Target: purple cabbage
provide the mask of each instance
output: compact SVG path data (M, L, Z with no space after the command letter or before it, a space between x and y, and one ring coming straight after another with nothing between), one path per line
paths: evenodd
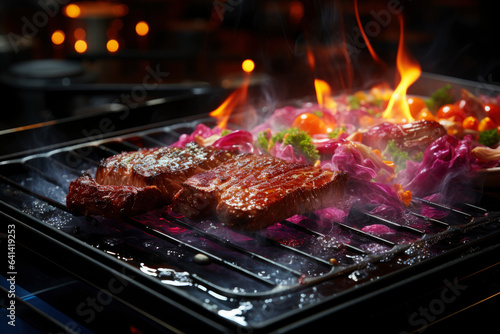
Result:
M441 193L448 197L458 193L453 191L456 185L467 180L470 181L475 177L480 169L492 167L498 163L497 161L489 162L481 162L470 153L476 145L472 140L472 136L465 136L463 140L451 135L446 135L434 141L424 152L422 163L408 161L405 170L401 171L398 176L398 182L406 189L410 190L414 196L421 197L437 193Z
M174 147L178 147L183 148L187 144L196 140L196 137L207 138L213 135L221 135L222 129L215 127L212 129L205 125L201 123L199 123L191 134L182 134L177 142L174 143L170 146Z
M275 143L275 145L271 148L270 153L270 154L276 157L292 163L297 163L306 164L306 160L304 156L302 154L298 157L296 156L293 148L292 145L285 145L282 143Z
M348 183L346 192L353 198L357 199L364 207L364 205L375 206L371 213L384 217L395 217L399 216L404 212L405 208L397 193L392 186L382 183L359 179L351 178Z
M358 179L367 180L375 179L378 180L387 180L393 174L393 170L382 161L379 157L374 154L370 148L360 143L352 142L346 140L339 139L329 141L318 147L318 151L322 157L326 157L331 156L330 160L324 160L322 163L322 168L329 169L335 171L346 171L350 176Z
M253 145L253 137L251 133L247 131L243 130L236 130L220 138L214 142L212 146L218 148L229 150L236 150L243 153L256 153Z

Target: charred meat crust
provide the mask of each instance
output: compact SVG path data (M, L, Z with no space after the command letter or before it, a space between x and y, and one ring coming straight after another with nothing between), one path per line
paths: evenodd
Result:
M324 170L308 165L288 163L273 157L252 155L239 158L221 165L211 170L195 175L184 182L183 187L173 199L174 209L191 218L201 219L216 216L219 220L233 228L252 231L265 228L292 215L315 211L322 208L335 205L344 192L344 188L348 178L347 173Z
M227 160L232 158L234 154L229 151L199 146L196 144L192 143L187 145L185 149L173 147L165 147L141 150L134 152L125 152L111 157L101 161L96 173L96 182L103 185L128 186L135 186L139 187L152 186L156 186L163 194L163 195L169 202L181 187L182 182L192 175L205 171L218 165Z
M434 140L446 134L446 131L442 125L436 121L421 120L410 123L400 124L384 123L373 127L363 134L363 143L371 147L383 151L390 140L394 140L394 143L402 150L407 151L410 155L424 151Z
M313 211L335 205L343 193L348 177L345 172L334 172L303 164L290 163L274 157L249 154L241 154L192 144L185 149L167 147L122 153L103 160L98 168L95 181L88 175L84 175L70 184L67 200L67 206L69 210L89 215L99 215L111 218L121 218L160 208L171 203L174 209L190 218L201 218L216 217L221 221L231 227L244 230L259 230L294 215Z
M121 218L134 215L148 211L161 208L167 204L160 190L155 186L138 187L134 186L124 186L102 185L98 184L90 175L86 174L71 182L69 187L69 191L66 201L69 211L82 213L85 215L104 215L110 218Z
M95 180L88 175L84 175L70 184L69 192L66 199L67 206L69 210L87 215L99 215L111 218L120 218L160 208L171 203L172 198L181 187L183 181L192 175L214 167L233 157L234 152L206 147L201 147L194 143L187 145L185 149L170 147L155 148L117 154L101 161L98 167Z

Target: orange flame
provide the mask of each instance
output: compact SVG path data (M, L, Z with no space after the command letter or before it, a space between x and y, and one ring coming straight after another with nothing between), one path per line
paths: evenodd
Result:
M354 9L357 22L360 29L361 34L365 42L369 52L374 60L378 63L381 64L385 65L381 59L378 56L374 50L369 40L361 23L361 22L358 9L357 0L355 0L354 3Z
M306 50L307 60L310 67L313 71L315 68L315 59L314 55L309 46L308 46Z
M314 82L315 89L318 103L320 106L328 110L335 110L336 106L336 103L332 97L332 95L330 87L325 81L319 79L315 79Z
M222 129L225 129L230 118L234 110L239 107L245 104L247 96L248 89L250 78L250 74L253 70L255 66L254 62L249 59L242 62L242 68L245 73L244 79L242 85L229 95L223 103L216 109L209 113L210 116L216 118L217 122L217 126Z
M408 87L418 79L421 73L421 69L419 64L410 58L404 45L403 32L403 19L399 15L400 29L401 27L398 51L396 60L398 71L401 77L401 81L393 93L385 110L382 117L389 119L391 119L396 122L401 122L405 123L414 121L414 120L410 112L409 106L406 99L406 94Z

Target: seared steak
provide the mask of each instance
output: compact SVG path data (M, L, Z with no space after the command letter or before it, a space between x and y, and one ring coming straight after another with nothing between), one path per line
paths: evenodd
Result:
M84 175L71 183L67 197L67 205L68 209L90 215L99 215L112 218L118 218L160 208L172 202L175 210L191 218L206 218L215 216L224 223L234 228L246 230L256 230L264 228L293 215L309 212L334 205L342 195L348 178L347 173L325 170L308 165L288 162L274 157L249 154L237 154L223 150L190 144L184 149L168 147L127 152L116 155L102 161L99 166L94 180L88 175Z
M402 150L408 152L410 156L422 152L435 140L446 134L446 131L442 125L435 121L419 120L411 123L401 124L383 123L373 127L363 134L362 141L365 145L384 151L389 141L393 140L397 147Z
M101 185L96 182L90 175L84 175L75 180L70 183L67 199L67 206L70 211L79 212L88 215L100 215L112 218L119 218L133 215L151 210L160 208L166 205L167 203L160 190L155 186L140 187L132 186L123 186Z
M103 185L130 186L136 186L140 187L151 186L156 186L163 194L163 195L169 202L181 187L182 182L192 175L205 171L218 165L227 160L232 158L234 154L229 151L207 147L202 147L194 143L189 143L184 149L172 147L165 147L141 150L133 152L125 152L111 157L101 161L96 173L96 182Z
M348 178L347 173L325 170L308 165L289 163L277 158L266 156L247 155L236 158L208 171L197 174L189 178L183 183L183 187L173 199L173 208L189 218L206 218L215 215L219 220L232 227L244 230L257 230L265 228L292 215L315 211L322 208L335 205L344 192L344 188Z
M159 208L171 203L172 198L181 187L182 182L190 176L214 167L233 157L234 153L226 150L203 147L193 143L187 145L185 149L169 147L147 149L131 152L125 152L115 155L103 160L98 167L95 180L87 175L81 177L71 183L66 200L68 209L88 215L99 215L111 218L124 217Z

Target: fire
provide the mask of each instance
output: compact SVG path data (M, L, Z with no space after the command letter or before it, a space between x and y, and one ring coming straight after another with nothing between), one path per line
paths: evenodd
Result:
M330 87L325 81L319 79L315 79L314 84L318 103L321 107L330 110L335 110L336 106L336 103L332 97L332 95Z
M406 94L408 87L418 79L421 73L421 69L419 64L411 59L404 45L403 32L403 21L400 15L399 20L401 29L397 57L396 61L398 70L401 77L401 81L390 98L388 105L382 116L387 119L391 119L396 122L411 122L414 120L410 112L410 109L406 99Z
M374 50L369 40L361 23L361 19L360 18L358 9L357 0L355 0L354 3L354 9L357 22L360 29L361 34L372 57L377 63L384 64L380 58L378 56Z
M254 70L255 66L254 61L247 59L242 62L242 68L245 73L244 80L241 86L228 96L228 98L216 109L212 111L209 115L217 119L217 126L222 129L225 129L233 111L237 108L245 104L247 96L248 88L250 77L250 73Z
M336 108L336 103L333 99L331 89L329 85L326 81L316 78L314 81L314 85L318 104L323 108L329 110L334 111ZM310 66L311 70L314 70L316 65L315 57L309 46L308 46L306 50L307 61L309 66Z
M314 55L308 46L306 51L307 59L309 65L312 70L314 70L315 66L315 60Z

